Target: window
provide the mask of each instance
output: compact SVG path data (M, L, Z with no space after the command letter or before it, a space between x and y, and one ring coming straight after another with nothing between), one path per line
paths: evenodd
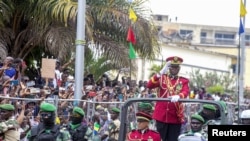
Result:
M206 32L201 32L200 35L200 37L205 38L207 34Z
M160 21L162 21L162 16L157 16L157 20Z
M209 42L206 36L207 36L207 33L205 32L201 32L200 35L200 43L205 44L209 44Z
M250 46L250 35L245 35L245 44L246 46Z
M225 33L215 33L215 44L226 45L235 45L235 34Z
M192 33L194 31L190 30L180 30L180 34L182 35L186 35Z

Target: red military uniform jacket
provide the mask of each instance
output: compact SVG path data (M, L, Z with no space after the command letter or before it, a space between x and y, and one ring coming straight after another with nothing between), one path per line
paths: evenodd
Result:
M130 141L161 141L161 139L160 134L156 131L148 129L147 129L143 131L139 130L133 130L127 134L127 139L125 140Z
M175 95L179 95L181 99L182 98L186 98L188 96L189 92L189 80L186 78L178 76L175 78L171 78L167 75L165 74L158 77L155 74L149 81L147 85L147 87L151 89L154 88L159 88L158 91L158 98L167 98L170 96ZM153 119L163 122L167 123L180 124L184 122L184 106L182 103L178 102L162 102L160 101L156 103L155 109L153 115Z

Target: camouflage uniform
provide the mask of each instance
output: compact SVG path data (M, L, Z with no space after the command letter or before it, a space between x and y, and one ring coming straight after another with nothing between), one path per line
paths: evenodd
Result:
M11 141L19 141L20 139L20 132L18 131L19 125L14 117L9 117L8 120L1 122L0 123L0 140ZM8 115L8 112L13 112L14 110L14 106L10 104L2 104L1 106L0 104L1 116L1 121L2 119L3 121L2 116L6 118L6 112Z
M20 134L17 129L9 130L11 128L17 127L19 126L17 122L14 118L11 118L8 120L0 123L0 129L1 139L14 141L15 139L16 141L20 140Z

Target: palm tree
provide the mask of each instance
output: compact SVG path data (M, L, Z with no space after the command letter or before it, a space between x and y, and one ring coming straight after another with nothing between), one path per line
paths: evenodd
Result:
M74 43L76 30L77 0L20 0L0 0L0 5L1 9L0 16L0 53L4 52L2 57L8 55L25 59L30 58L29 56L35 57L34 59L42 58L47 56L57 58L63 62L67 62L72 56L75 49ZM86 50L88 49L90 44L95 47L96 51L99 55L107 60L111 61L114 68L121 68L129 66L130 61L128 57L128 45L126 40L126 36L128 28L131 24L128 15L128 11L129 7L133 7L138 16L138 19L136 23L132 24L137 40L137 44L134 46L137 53L141 58L152 59L161 51L157 43L156 35L157 31L154 27L148 15L146 18L145 13L150 11L142 6L147 0L137 0L131 4L124 0L87 0L86 11ZM85 53L85 59L87 55L87 50Z

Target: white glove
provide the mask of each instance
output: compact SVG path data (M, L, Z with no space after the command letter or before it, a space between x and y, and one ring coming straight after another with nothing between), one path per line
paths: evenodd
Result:
M172 61L168 61L165 65L161 70L159 73L161 74L159 75L161 75L165 74L168 70L170 66L171 62Z
M180 96L178 95L173 95L175 96L171 96L171 102L177 102L180 98Z

